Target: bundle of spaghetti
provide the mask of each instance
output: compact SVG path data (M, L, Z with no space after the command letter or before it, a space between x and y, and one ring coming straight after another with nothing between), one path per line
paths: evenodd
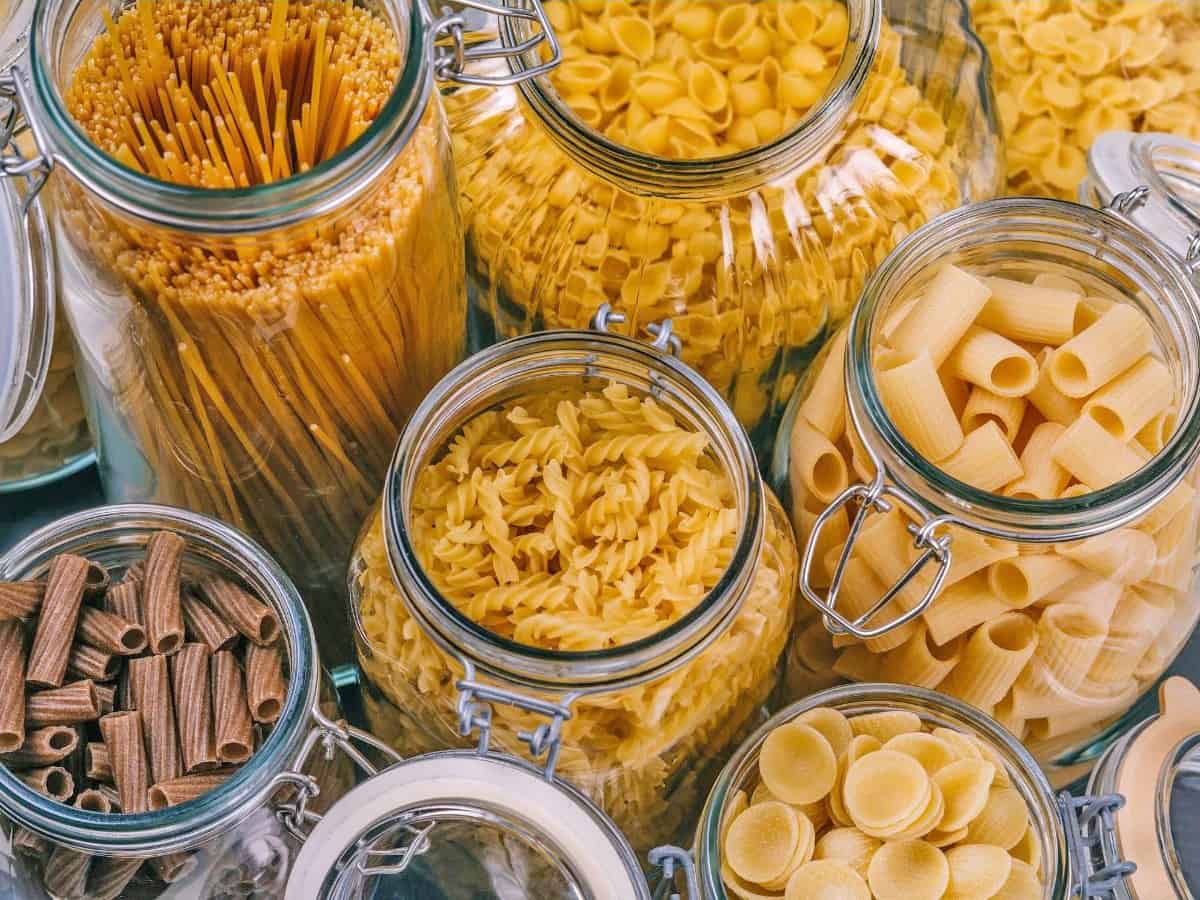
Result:
M332 624L344 620L333 590L358 527L377 490L400 425L422 396L463 355L463 266L437 103L428 106L407 144L366 193L317 219L247 235L206 235L158 229L92 201L69 183L63 212L73 252L106 282L113 341L86 361L93 379L113 391L119 424L130 431L154 474L153 498L214 514L260 537L314 599L329 598L321 618ZM154 178L199 188L252 189L305 172L344 151L377 117L398 78L402 51L387 21L359 6L337 0L205 3L194 0L140 0L99 34L66 93L68 108L96 144L125 164ZM346 638L336 627L323 630L322 640Z
M422 569L447 600L489 631L528 647L571 652L611 649L656 636L707 599L729 567L741 524L732 485L702 436L649 397L639 397L613 383L599 393L565 390L517 398L468 422L420 476L413 492L410 532ZM733 746L777 681L777 666L791 622L797 557L791 533L778 503L770 496L765 541L737 616L709 647L678 670L638 686L581 697L564 727L559 771L606 808L638 848L679 837L704 799L706 770ZM408 755L462 742L455 725L456 668L411 617L392 579L379 517L373 519L358 549L358 606L365 640L359 660L381 695L368 710L373 730ZM495 709L492 735L498 744L519 753L518 733L537 726L536 717L507 708Z

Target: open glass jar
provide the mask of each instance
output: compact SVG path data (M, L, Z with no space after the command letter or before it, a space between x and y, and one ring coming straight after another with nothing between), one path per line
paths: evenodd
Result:
M368 520L351 565L349 580L370 729L406 756L460 744L479 728L510 755L530 742L552 769L595 801L641 852L689 829L722 754L752 725L778 680L778 660L792 622L797 553L783 509L762 483L748 438L714 389L666 350L678 344L665 324L654 346L609 333L564 331L517 337L475 355L443 380L420 407L400 438L379 512ZM525 430L513 441L494 437L501 419ZM511 575L503 572L494 547L512 543ZM448 528L431 524L430 514L454 517ZM479 701L496 701L494 713L477 715ZM593 578L588 564L596 559L608 575ZM577 438L586 449L581 456L563 448ZM541 473L566 472L543 486ZM642 416L658 424L646 434ZM552 424L536 425L543 412Z
M1120 795L1073 798L1067 791L1056 797L1039 765L1011 735L977 709L935 692L896 685L862 684L823 691L782 710L745 742L718 777L697 828L694 854L702 900L732 900L743 895L725 885L732 874L725 850L732 823L761 789L760 761L767 738L781 726L811 721L820 733L827 719L848 720L852 735L872 735L866 754L881 748L915 756L937 784L960 784L959 777L944 781L938 778L939 768L968 758L990 763L994 774L988 792L1001 793L1027 811L1024 833L1007 849L1009 872L1019 874L996 895L1023 900L1068 900L1106 897L1135 866L1115 858L1104 864L1094 855L1102 840L1110 840L1114 812L1124 804ZM881 843L850 826L838 826L837 841L819 841L807 856L845 864L873 883L887 873L874 871L870 864ZM909 866L909 890L893 896L919 897L920 880ZM946 731L962 736L946 746L950 754L927 752L952 736ZM921 729L933 735L932 748L911 740ZM820 831L833 829L828 816L837 814L830 799ZM814 721L809 717L817 710L837 712ZM955 810L949 790L944 796L946 810ZM839 773L847 766L845 749L838 760ZM1028 875L1035 873L1041 889L1035 891ZM834 790L845 796L844 780L837 781ZM893 738L908 746L888 745ZM1004 829L989 828L997 838Z
M13 210L30 201L45 182L52 193L62 304L79 346L77 365L107 495L112 501L159 500L217 516L259 538L298 581L317 621L324 654L348 659L352 646L339 587L360 521L378 492L399 427L429 388L462 357L465 346L465 297L460 224L453 189L449 141L433 82L431 47L446 24L424 18L421 3L397 0L360 4L242 2L216 5L165 0L128 9L108 28L109 5L91 0L57 0L36 5L27 63L17 66L0 91L13 95L37 142L35 157L3 156ZM121 85L119 71L145 86L144 103L135 111ZM38 273L21 276L41 284L54 270L40 259ZM28 229L40 231L38 204L29 204ZM196 61L221 58L232 72ZM17 216L11 231L24 236L27 223ZM46 340L19 330L13 341ZM438 71L455 76L453 59Z
M936 220L904 243L869 282L844 340L833 344L827 365L799 391L775 464L805 545L800 587L819 615L801 628L793 649L791 690L803 691L810 674L822 685L828 669L853 680L892 681L939 689L979 705L1023 739L1057 785L1085 773L1138 699L1162 674L1190 634L1200 613L1192 578L1197 550L1196 460L1200 450L1200 395L1197 390L1200 297L1183 264L1164 247L1113 213L1051 200L1011 199L970 206ZM1157 393L1140 401L1165 412L1137 438L1108 439L1129 450L1131 464L1120 477L1068 477L1048 491L1015 481L984 490L949 474L950 458L934 464L907 439L881 400L880 352L904 302L927 288L946 265L1017 281L1043 276L1028 303L1040 303L1035 291L1057 284L1085 317L1091 297L1119 306L1161 356ZM1000 433L1008 426L1022 454L1032 431L972 404L968 395L947 414ZM844 435L819 437L812 421L819 381L830 398L845 397ZM1102 430L1118 426L1078 401L1053 414L1051 432L1089 418ZM1047 405L1032 393L1014 409L1038 429ZM1055 442L1018 464L1025 471L1064 458ZM1005 660L1001 673L977 665L982 657ZM1135 341L1133 328L1110 346ZM1056 658L1065 645L1079 650ZM1102 449L1085 454L1102 462Z
M0 814L7 835L5 869L16 897L46 898L47 865L81 862L90 882L88 897L146 896L205 898L279 896L311 814L349 790L353 776L348 757L314 755L314 748L329 749L355 740L374 747L370 739L334 721L337 706L325 699L312 626L294 585L267 552L234 529L206 517L176 509L150 505L115 505L79 513L45 526L16 545L0 561L0 582L43 578L52 559L63 552L81 555L106 567L114 576L145 555L146 542L155 531L170 530L188 542L182 570L190 576L213 572L239 579L275 612L288 662L288 694L274 729L236 775L198 800L156 812L108 815L81 810L36 793L6 767L0 767Z
M629 334L669 316L685 342L684 357L719 390L764 454L797 378L826 334L849 312L865 277L902 237L931 217L962 202L994 196L1000 186L996 123L981 47L968 26L964 2L863 1L727 4L698 2L678 4L556 2L546 5L565 59L558 72L499 92L452 89L445 98L453 139L468 251L472 340L477 345L541 329L583 327L600 297L628 316ZM519 23L474 35L513 48L529 36ZM497 66L513 73L539 61L533 53ZM616 50L625 31L641 34L641 49ZM619 108L621 124L601 124ZM688 80L703 97L688 97Z

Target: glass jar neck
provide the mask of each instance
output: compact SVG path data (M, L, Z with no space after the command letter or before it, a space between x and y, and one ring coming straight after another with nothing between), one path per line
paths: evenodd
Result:
M403 63L395 88L369 127L343 152L309 170L281 181L239 189L204 189L162 181L129 168L95 145L67 110L63 95L85 53L103 26L102 15L111 5L100 0L48 0L36 4L28 64L33 108L24 111L39 137L39 148L93 194L111 206L148 223L189 232L228 235L252 234L281 229L347 206L375 183L414 133L433 90L426 48L426 26L418 4L405 0L380 0L374 5L386 15L402 49Z
M76 553L117 569L140 559L149 536L159 530L171 530L187 540L185 566L208 567L240 579L278 614L291 673L287 699L274 729L252 759L221 787L186 805L157 812L114 816L87 812L54 801L32 791L6 769L0 766L0 809L11 821L73 847L91 852L152 856L181 851L227 831L249 812L265 804L277 788L276 775L291 768L312 724L309 713L318 699L318 666L314 635L296 587L266 551L235 530L209 518L170 507L132 504L102 507L66 517L30 535L0 559L0 581L43 577L53 557L63 553Z
M593 174L636 194L676 199L701 199L742 194L766 184L784 172L816 165L841 131L871 72L879 46L884 0L844 0L848 18L848 33L840 64L822 100L799 125L771 143L729 156L679 160L644 153L613 141L580 122L546 77L523 83L518 87L530 114L568 156ZM500 37L510 47L530 37L507 23Z
M938 217L902 242L868 280L851 320L847 349L846 373L849 410L864 443L890 479L921 498L938 514L952 514L964 524L1000 530L1036 543L1088 537L1127 524L1144 514L1189 472L1200 451L1200 294L1177 258L1119 216L1080 205L1047 199L1011 198L968 205ZM1129 478L1081 497L1051 500L1022 500L983 491L950 477L924 457L902 436L881 402L872 362L883 323L896 303L910 296L944 263L988 270L1004 264L1092 267L1121 275L1123 293L1148 317L1174 378L1179 401L1178 426L1169 441L1151 461Z
M642 342L612 334L579 331L543 332L507 341L475 355L444 378L417 409L398 442L383 495L384 531L393 578L411 614L444 650L508 682L556 692L612 689L659 677L693 658L729 626L748 592L765 535L765 496L749 439L719 395L689 367ZM649 395L686 426L706 435L718 465L728 475L741 522L728 569L707 596L690 612L656 635L615 648L583 652L551 651L516 643L485 629L463 614L438 591L420 564L410 535L413 497L420 474L468 419L505 401L549 389L570 389L581 384L598 388L611 381L626 385L631 391ZM369 646L360 621L355 622L364 645Z

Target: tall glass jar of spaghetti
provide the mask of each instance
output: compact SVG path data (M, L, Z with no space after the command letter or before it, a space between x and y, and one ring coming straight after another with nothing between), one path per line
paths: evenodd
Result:
M468 89L446 91L468 248L472 340L481 344L539 329L584 326L600 296L629 317L628 329L669 316L685 340L684 357L722 393L762 454L769 446L796 380L826 335L844 319L868 274L906 233L958 203L994 196L1000 185L996 119L981 46L970 29L964 0L786 0L782 2L603 2L556 0L545 5L565 60L553 73L499 92ZM504 47L520 46L529 30L517 23L477 30L473 37ZM540 61L535 51L497 68L506 73Z
M106 491L112 500L154 499L214 514L260 538L296 578L315 616L325 656L348 655L350 642L338 588L355 532L380 485L398 429L422 395L463 356L465 308L461 238L443 116L432 87L429 46L445 24L423 19L421 4L398 0L369 4L331 2L149 0L119 9L81 0L55 0L36 8L27 63L15 68L7 86L33 129L38 155L3 167L31 198L49 171L65 312L80 345L78 366Z
M545 332L506 341L472 357L444 379L418 409L401 436L379 510L368 519L348 575L370 729L405 756L477 740L481 731L504 752L532 754L599 804L640 852L687 835L721 757L753 725L777 681L778 663L792 622L797 556L791 529L777 501L761 481L749 439L715 390L667 349L680 349L668 327L656 325L656 345L596 330Z

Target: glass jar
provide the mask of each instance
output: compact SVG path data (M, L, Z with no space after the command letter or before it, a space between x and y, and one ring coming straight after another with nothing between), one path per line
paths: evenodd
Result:
M1058 201L1014 198L969 206L936 220L906 241L869 281L845 336L845 366L831 364L825 386L846 397L845 436L828 461L851 485L822 500L789 471L817 442L799 409L819 380L812 377L796 396L773 464L778 486L787 492L803 546L801 588L815 615L798 629L790 687L802 691L811 677L821 686L830 670L850 680L911 682L969 698L1023 739L1057 786L1084 775L1109 741L1127 725L1126 713L1164 671L1189 637L1200 611L1193 582L1198 506L1196 463L1200 450L1200 403L1196 375L1200 357L1200 295L1179 258L1116 214ZM1099 489L1068 490L1034 499L980 490L954 478L917 452L881 403L874 361L886 320L946 263L996 277L1070 276L1085 294L1131 305L1145 315L1169 376L1178 417L1164 422L1138 455L1146 463L1131 475ZM1002 644L1011 672L989 685L949 676L968 652L984 653L989 642ZM1062 630L1086 647L1069 672L1048 660ZM889 523L885 511L899 506L901 526L862 540L861 529ZM1099 564L1093 554L1101 547L1112 547L1111 565ZM884 556L875 537L893 535L893 553ZM847 563L856 568L845 592Z
M970 736L985 757L1007 773L1007 784L1018 792L1029 810L1028 834L1009 852L1039 869L1044 891L1036 896L1019 893L1002 893L1023 900L1069 900L1106 897L1135 866L1115 857L1104 863L1091 857L1091 851L1111 830L1113 813L1123 805L1124 798L1116 794L1073 798L1068 791L1056 796L1036 762L1013 736L975 708L930 690L883 684L846 685L821 692L781 710L742 745L715 782L697 827L694 853L702 900L735 900L736 895L726 890L722 877L723 838L732 819L730 813L740 793L744 802L757 780L758 762L764 742L773 730L817 708L833 708L853 722L857 717L879 713L905 713L917 716L924 728L946 728Z
M273 155L264 182L252 185L237 160L266 160L236 149L258 129L249 110L227 118L238 129L225 175L194 147L196 172L169 182L142 173L166 167L179 142L193 140L216 158L217 139L200 140L207 109L164 121L140 145L128 134L119 159L100 148L79 120L112 90L103 58L78 69L80 58L148 41L104 27L110 5L92 0L60 0L36 4L28 63L14 68L9 87L37 140L38 155L28 161L6 156L3 172L28 177L22 195L32 199L49 172L61 282L58 293L80 348L77 364L106 494L113 501L161 501L217 516L261 540L296 580L319 625L322 652L331 659L349 659L351 642L340 588L353 538L379 488L398 429L428 389L465 353L465 297L460 224L454 198L449 141L431 73L432 45L446 25L424 19L419 2L388 0L370 6L295 4L282 8L281 23L308 29L309 13L369 19L329 26L329 41L298 37L300 51L325 54L313 77L325 77L319 110L300 113L294 77L309 86L305 72L257 45L238 56L243 93L255 97L248 56L252 53L277 100ZM378 108L350 105L344 65L328 55L346 52L348 28L379 30L360 45L380 54L377 69L355 76L379 88ZM219 105L233 90L230 78L196 63L190 90ZM332 143L358 132L345 149L310 167L317 141ZM161 46L141 49L141 67L169 52ZM158 68L159 90L182 90ZM293 148L283 135L291 115L298 143ZM244 41L279 42L252 31Z
M846 43L831 83L812 113L781 135L743 152L714 158L676 159L635 150L586 126L547 77L497 92L452 90L445 97L454 144L467 244L473 346L545 328L581 328L602 299L627 315L629 334L668 316L685 341L684 360L698 369L729 403L761 454L768 449L796 379L825 335L847 315L866 276L902 237L931 217L962 202L994 196L1001 184L994 113L981 47L966 23L965 3L846 0ZM577 28L563 39L564 66L586 56ZM575 3L552 6L557 32L570 27ZM504 46L519 45L527 33L518 27L499 32ZM603 15L636 14L639 4L615 4ZM712 64L727 71L737 62L729 50ZM652 15L674 16L671 7Z
M130 504L104 507L68 516L33 533L0 558L0 581L40 578L55 555L66 552L84 555L116 573L143 557L147 539L158 530L171 530L188 541L183 564L185 573L220 572L240 579L276 611L288 660L288 694L277 724L250 760L234 777L198 801L160 811L133 815L102 815L55 802L30 789L6 768L0 766L0 819L8 836L3 851L8 888L23 898L45 898L42 880L48 853L55 847L91 856L93 873L113 873L122 859L147 859L142 868L130 863L132 884L121 896L206 898L278 896L299 845L291 830L304 834L306 808L321 809L350 788L352 776L347 759L312 757L313 748L339 746L353 738L373 747L369 739L335 721L337 705L325 699L313 630L296 587L264 549L233 529L207 517L168 507ZM167 886L154 875L173 869L178 880Z
M720 398L695 372L664 352L672 343L669 325L663 325L654 346L610 333L564 331L539 333L506 341L470 358L437 386L408 423L396 450L380 510L367 522L350 567L349 582L369 728L405 756L461 744L481 724L471 712L477 700L499 700L493 716L483 722L497 748L512 754L530 740L552 760L551 768L594 800L641 852L689 828L720 757L755 720L778 680L778 662L792 621L797 554L789 525L778 502L763 485L747 437ZM734 504L729 510L731 546L711 546L704 556L722 561L718 582L675 620L657 619L646 635L581 651L500 634L465 614L438 589L422 563L414 532L414 498L420 475L474 416L508 401L532 404L544 394L567 397L611 383L625 386L633 397L650 398L690 432L705 436L715 469L727 477ZM592 537L580 527L578 547L592 547ZM618 554L634 543L617 541L608 552Z
M1088 150L1102 133L1111 131L1166 132L1191 140L1200 139L1200 87L1194 51L1200 36L1200 19L1191 0L1151 0L1134 4L1110 0L1051 0L1039 3L1022 0L971 0L971 15L991 60L998 110L1005 140L1008 188L1011 193L1072 199L1085 173Z

